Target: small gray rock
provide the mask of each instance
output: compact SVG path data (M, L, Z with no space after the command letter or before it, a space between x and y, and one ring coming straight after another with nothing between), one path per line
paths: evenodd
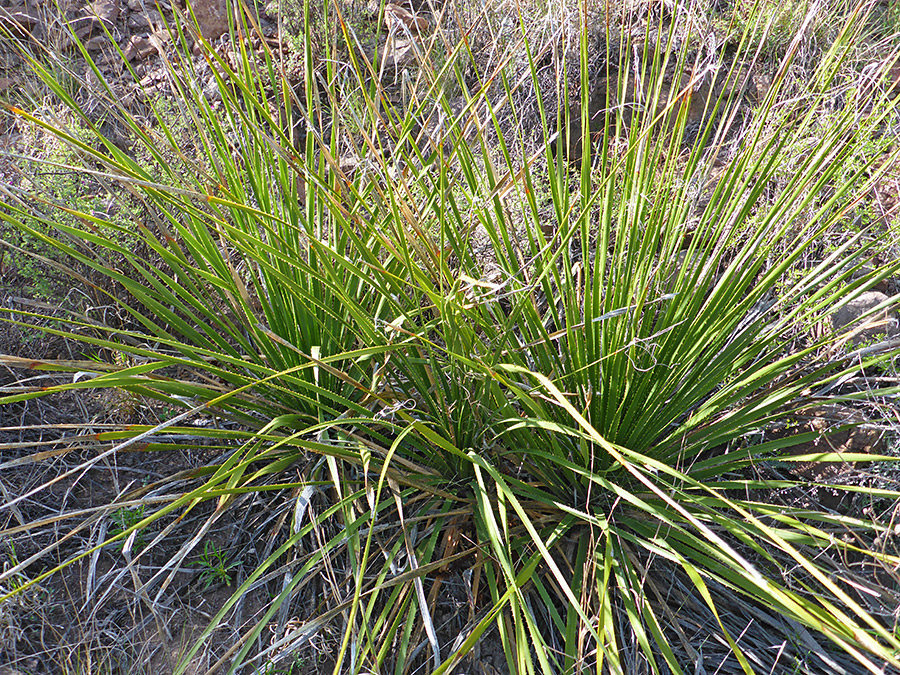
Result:
M0 9L0 27L16 37L26 37L30 34L37 34L42 27L42 21L40 15L36 12L30 11L27 8L8 11Z
M217 80L214 76L210 76L203 88L203 94L209 103L215 103L221 100L222 97Z
M228 15L228 4L226 0L193 0L190 5L199 25L200 31L206 40L215 40L227 31L229 26Z
M145 36L136 35L131 37L129 41L123 49L124 58L129 61L143 60L157 52L149 37Z
M854 335L852 344L857 345L881 336L893 337L900 334L900 325L896 312L885 310L872 314L861 321L862 316L889 299L887 295L878 291L868 291L855 298L835 311L832 316L832 325L835 331L844 331L870 324L872 326L864 328Z
M102 50L105 46L109 45L109 42L105 36L101 35L90 38L84 43L84 47L89 51L98 51Z
M95 16L106 25L107 29L111 29L119 15L120 9L118 0L96 0L89 5L88 10L91 15Z
M142 13L135 12L130 14L127 19L126 24L129 30L138 32L143 31L150 31L150 23L145 15Z

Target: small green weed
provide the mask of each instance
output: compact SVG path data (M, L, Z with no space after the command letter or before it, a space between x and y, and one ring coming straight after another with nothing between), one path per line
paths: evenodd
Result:
M294 675L303 672L303 670L309 666L308 659L298 656L294 656L292 662L282 667L277 667L273 664L268 665L263 670L264 675Z
M135 507L118 509L110 517L112 524L108 532L112 538L125 532L143 520L145 516L145 507L143 505ZM147 545L146 530L140 529L135 532L135 537L132 546L132 551L139 552ZM125 545L125 541L121 541L116 544L117 550L121 552Z
M10 541L7 544L7 559L3 564L4 571L18 566L20 562L17 555L14 543ZM16 591L23 589L27 586L27 579L20 573L12 576L8 579L7 583L11 590Z
M240 560L227 561L227 554L216 544L206 541L200 559L190 564L201 568L199 578L203 586L204 591L215 584L222 583L230 587L232 579L232 570L241 564Z

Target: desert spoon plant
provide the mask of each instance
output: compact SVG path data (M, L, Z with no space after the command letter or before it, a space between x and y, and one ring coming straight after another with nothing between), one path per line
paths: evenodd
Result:
M898 341L887 336L854 349L852 335L829 328L832 312L900 272L895 231L883 223L848 229L866 197L897 157L865 151L897 133L896 93L884 81L898 53L880 61L861 94L834 93L854 67L877 3L829 6L827 43L801 83L794 70L825 7L807 3L755 103L744 101L748 78L778 26L769 2L737 2L722 14L730 52L706 44L701 4L677 1L640 15L613 7L521 8L516 26L490 6L433 8L434 35L414 37L415 62L399 100L385 89L385 54L371 53L344 5L306 1L300 14L300 84L294 87L266 43L252 48L258 14L240 4L225 52L195 35L191 17L172 17L165 93L143 91L145 118L127 109L87 50L82 50L108 115L128 130L133 144L124 150L101 133L96 117L45 66L55 57L25 43L21 54L62 112L55 119L22 102L6 110L71 151L64 170L84 173L139 204L144 217L136 226L53 202L29 187L3 188L2 221L59 252L52 263L118 310L115 322L83 313L12 312L7 319L82 343L98 360L30 361L4 356L6 366L61 373L53 387L6 386L3 405L66 391L114 389L163 402L181 412L160 424L131 425L99 434L72 476L118 453L196 445L220 450L205 465L125 491L108 505L6 527L4 538L53 527L75 533L124 508L142 519L78 550L56 543L9 568L0 580L28 575L33 586L71 564L121 548L141 602L161 604L222 523L267 508L280 515L237 535L234 593L181 656L177 669L274 672L295 655L325 644L332 673L448 673L493 648L495 667L516 673L899 672L900 646L896 615L898 554L883 508L863 515L781 497L807 481L766 467L865 461L890 471L890 453L794 452L811 434L774 434L798 416L826 405L864 405L874 424L896 409ZM224 649L210 637L255 593L269 599ZM900 497L890 483L824 485L884 505ZM489 59L472 46L479 25L492 36ZM863 577L874 570L895 582L875 590ZM430 115L455 132L428 138ZM199 86L201 63L209 65L216 87ZM894 296L869 313L875 320L897 304ZM139 89L148 85L123 61Z

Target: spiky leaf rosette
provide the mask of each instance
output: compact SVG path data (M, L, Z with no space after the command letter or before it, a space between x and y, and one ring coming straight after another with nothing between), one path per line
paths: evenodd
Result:
M179 667L183 673L221 621L250 593L268 588L275 599L213 667L270 666L329 634L335 672L449 672L464 659L472 660L492 630L510 672L692 672L706 658L697 636L716 635L716 660L747 672L774 672L789 660L804 672L900 667L900 639L889 620L891 589L861 598L862 582L837 564L843 555L886 570L900 563L896 553L873 547L889 529L881 520L778 499L803 480L766 473L775 463L893 462L889 455L791 451L809 436L765 436L772 427L827 403L883 405L897 396L896 381L865 379L899 355L896 339L853 347L853 334L815 330L838 308L897 273L891 230L878 223L838 238L887 165L866 148L896 129L896 103L879 84L896 59L883 62L865 101L835 107L834 90L853 63L872 3L847 10L799 95L792 65L816 14L804 14L755 102L746 99L774 20L762 3L732 11L728 56L697 27L707 15L688 2L660 14L611 16L600 40L586 7L559 32L528 22L498 30L490 59L469 52L468 27L448 8L434 12L435 33L419 37L397 100L385 84L385 54L371 53L337 4L317 11L316 37L330 36L314 55L308 2L302 85L293 88L269 48L249 49L255 15L241 14L225 57L200 38L192 59L190 21L173 21L165 91L140 91L150 114L141 118L126 109L84 49L110 114L128 130L134 145L123 151L44 64L51 54L26 54L35 74L67 113L65 124L21 105L8 110L69 149L66 171L81 172L135 201L142 216L129 224L53 201L37 191L4 189L2 220L58 252L52 262L118 310L115 323L77 312L63 317L22 311L11 323L40 319L45 330L98 349L98 360L25 362L6 356L6 365L77 374L51 387L7 389L6 404L68 390L114 388L158 399L182 411L169 421L86 436L97 453L70 476L127 449L215 443L220 457L201 468L125 492L103 511L54 517L78 530L117 509L142 507L141 518L62 561L63 566L121 540L137 579L143 554L134 550L136 533L162 527L145 552L182 531L178 550L139 587L139 596L160 598L222 514L273 493L281 516L263 526L269 543ZM899 493L881 486L829 485L829 489L890 501ZM524 87L540 128L519 134ZM329 588L314 606L299 607L309 587ZM777 633L781 650L761 646L760 630ZM214 91L198 85L203 61L214 75ZM2 576L24 573L42 557L39 552ZM892 297L868 315L876 321L897 303ZM4 536L45 526L42 520L6 530ZM211 515L186 519L203 505L215 505ZM486 6L477 15L491 27L496 18ZM547 55L557 75L547 93ZM187 423L204 415L220 427Z

